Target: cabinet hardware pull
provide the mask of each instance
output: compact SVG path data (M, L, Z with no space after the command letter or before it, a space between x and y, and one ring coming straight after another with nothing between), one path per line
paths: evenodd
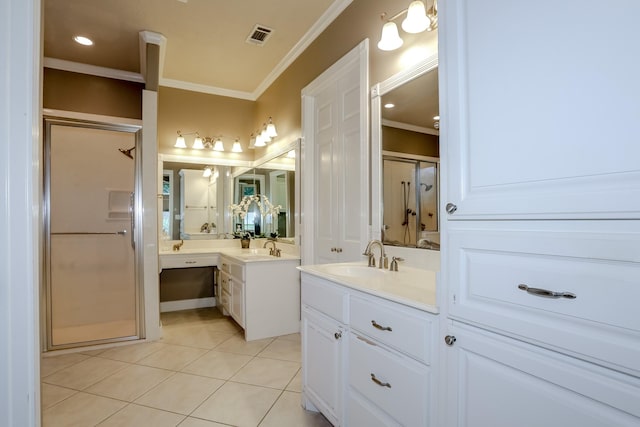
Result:
M366 343L367 344L374 346L377 346L377 344L371 341L360 336L356 335L357 339L358 339Z
M371 373L371 380L378 385L382 387L386 387L391 388L391 384L387 382L383 382L376 378L375 374L373 373Z
M456 341L456 337L451 335L446 335L444 339L446 344L449 346L452 346Z
M194 264L197 262L195 261L185 261L185 264Z
M392 329L393 328L389 327L382 326L379 324L374 320L371 321L372 326L376 328L377 329L385 331L392 331Z
M341 332L338 332L334 333L334 338L337 340L341 338L342 337L342 333Z
M334 247L333 247L329 250L332 252L336 252L336 248Z
M529 287L524 284L519 284L518 288L532 295L548 298L561 298L574 299L578 297L574 294L569 292L557 292L539 288L535 288Z
M452 214L457 210L457 206L455 204L451 203L447 203L445 209L448 214Z
M342 253L342 248L336 248L336 250L338 253Z

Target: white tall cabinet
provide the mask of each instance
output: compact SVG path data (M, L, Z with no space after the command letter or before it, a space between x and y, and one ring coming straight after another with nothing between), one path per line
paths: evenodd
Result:
M443 226L442 309L448 318L441 330L446 373L441 384L448 390L444 426L636 426L640 424L640 321L636 311L640 295L640 151L637 134L640 111L640 44L631 41L640 39L640 2L622 0L606 4L606 20L596 5L575 1L556 2L545 11L542 26L532 20L532 10L522 3L503 0L449 0L440 4L441 152L443 167L442 207L447 213Z

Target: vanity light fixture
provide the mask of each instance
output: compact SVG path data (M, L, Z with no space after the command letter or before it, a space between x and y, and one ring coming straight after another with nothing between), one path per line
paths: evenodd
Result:
M439 121L440 120L440 116L438 115L437 115L433 117L433 120Z
M185 140L183 136L180 131L177 131L178 136L176 140L176 142L174 146L176 148L187 148Z
M273 124L272 117L269 117L269 121L266 127L266 131L267 135L271 138L274 138L278 136L275 125Z
M256 138L255 145L253 146L258 147L262 147L266 145L266 143L261 133L259 132L258 131Z
M250 136L248 149L253 149L255 148L256 138L253 133Z
M243 151L239 141L237 138L233 144L231 152L239 153Z
M403 41L399 35L397 25L393 21L406 13L406 17L402 23L402 29L408 33L419 33L425 31L431 31L437 28L437 0L433 0L433 3L430 8L426 7L424 2L420 0L416 0L411 2L408 8L387 19L385 13L381 14L381 18L385 23L382 29L381 37L377 48L387 51L395 50L403 45ZM427 4L430 0L426 0Z
M261 133L262 138L265 143L268 143L272 141L272 139L267 130L267 127L265 122L263 125L263 129Z
M213 145L213 150L216 151L222 152L224 151L224 147L223 143L219 137L218 137Z
M91 46L95 43L92 40L87 37L78 35L73 37L74 41L78 43L79 44L86 46Z
M201 150L205 148L205 147L203 144L203 140L199 135L197 132L195 137L193 146L192 147L193 149L197 149Z

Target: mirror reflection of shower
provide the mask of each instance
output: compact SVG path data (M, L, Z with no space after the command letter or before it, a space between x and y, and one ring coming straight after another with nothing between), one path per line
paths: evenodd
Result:
M383 161L383 175L385 176L383 192L383 238L384 244L434 249L438 249L439 245L429 239L430 234L438 231L438 225L437 208L438 204L437 187L437 163L398 157L384 156Z

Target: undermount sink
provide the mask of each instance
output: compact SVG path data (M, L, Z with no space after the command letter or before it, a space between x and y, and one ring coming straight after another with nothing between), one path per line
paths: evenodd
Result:
M368 267L364 265L341 265L326 265L325 271L329 274L340 276L351 277L366 277L370 278L377 277L381 277L385 274L385 270L373 267Z

